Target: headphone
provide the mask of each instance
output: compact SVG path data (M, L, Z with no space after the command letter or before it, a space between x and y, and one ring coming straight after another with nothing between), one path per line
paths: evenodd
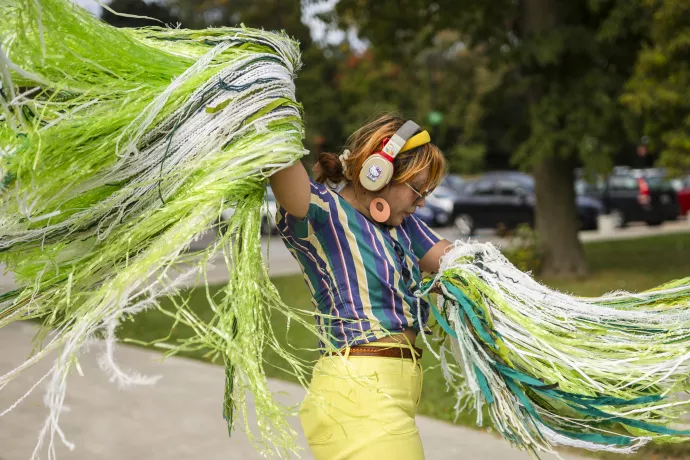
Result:
M376 191L380 190L388 184L393 176L394 170L393 161L398 154L430 142L430 137L427 131L422 129L415 122L408 120L402 125L390 139L384 139L382 150L374 153L365 161L359 175L360 182L364 188L370 191Z

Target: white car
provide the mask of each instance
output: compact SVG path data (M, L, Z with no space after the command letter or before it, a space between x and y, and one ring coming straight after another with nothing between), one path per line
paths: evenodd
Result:
M277 228L275 220L275 216L277 212L277 204L274 195L270 186L267 187L266 201L261 208L261 235L271 235L277 233ZM227 208L221 214L221 228L223 228L223 223L230 219L230 218L234 213L234 208Z

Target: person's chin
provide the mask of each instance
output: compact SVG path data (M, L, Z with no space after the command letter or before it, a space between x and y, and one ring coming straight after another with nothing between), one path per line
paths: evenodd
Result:
M391 221L390 225L395 226L402 224L403 220L409 216L411 214L407 213L401 213L395 217L390 219Z

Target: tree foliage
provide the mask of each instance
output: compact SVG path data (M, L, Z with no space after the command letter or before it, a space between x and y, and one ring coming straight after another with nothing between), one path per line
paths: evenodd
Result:
M419 54L428 51L440 37L452 33L456 38L456 46L462 46L489 59L491 73L484 74L480 81L495 79L476 109L482 113L481 131L497 134L485 140L490 151L497 149L513 155L520 165L529 167L549 156L574 157L601 170L610 165L610 159L627 140L622 121L622 107L618 101L622 86L630 75L641 43L648 33L649 13L639 1L580 0L571 2L540 1L537 8L527 11L526 5L534 0L485 2L478 0L445 1L407 0L341 0L337 7L337 14L329 18L337 24L357 27L359 33L370 41L373 48L394 59L405 67L411 66ZM463 79L447 80L456 87L444 88L444 95L452 94ZM529 29L529 23L550 23L554 26ZM443 68L448 72L455 71L445 62ZM528 99L535 94L539 95L532 104Z
M565 2L554 0L501 0L490 2L478 0L442 0L431 2L420 0L340 0L335 14L329 18L334 23L356 28L381 54L394 57L401 66L410 67L418 54L432 47L441 34L454 33L459 44L486 58L492 81L477 105L480 118L477 138L483 141L489 154L499 151L511 157L515 165L534 172L537 185L537 225L544 240L546 259L544 271L557 274L581 274L587 270L577 235L573 186L573 168L579 163L598 170L609 169L615 156L627 142L622 106L619 101L622 87L630 76L641 44L648 34L650 15L639 0L580 0Z
M650 41L641 52L632 77L621 100L639 118L634 126L639 128L638 134L649 137L650 149L660 151L659 161L662 165L678 170L690 170L690 3L686 0L648 0L646 4L648 11L653 12Z

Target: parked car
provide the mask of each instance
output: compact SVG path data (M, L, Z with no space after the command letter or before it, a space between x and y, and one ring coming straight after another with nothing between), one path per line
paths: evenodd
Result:
M455 203L454 216L454 226L462 236L472 236L477 229L493 229L501 227L512 229L523 223L533 226L536 201L534 189L534 181L532 177L526 174L518 172L499 172L486 174L465 187L464 192ZM601 202L595 198L584 196L577 196L576 201L579 225L581 229L597 229L597 219L603 208Z
M432 227L444 227L450 224L453 211L455 194L451 191L439 185L425 200L425 206L416 208L415 215L424 221L428 225Z
M277 233L277 228L275 218L277 211L277 204L270 184L267 188L266 197L266 202L261 208L261 235L271 235ZM220 227L222 232L225 227L223 223L228 221L234 213L234 208L227 208L221 214L221 220Z
M452 189L456 194L460 192L466 183L465 179L464 179L458 175L454 174L449 174L444 176L439 185L447 189Z
M676 191L679 208L679 214L682 216L688 215L690 210L690 174L685 177L671 181L672 185Z
M414 214L417 217L429 226L433 226L432 221L433 223L434 215L433 211L426 206L417 208Z
M419 217L424 223L431 227L442 227L447 225L450 221L450 215L441 209L427 202L425 206L416 208L415 216Z
M665 177L665 173L658 169L642 170L625 170L619 169L606 178L600 178L593 182L586 182L582 179L578 180L577 187L579 192L584 196L588 196L600 199L604 207L604 212L615 217L615 227L624 227L631 222L645 222L649 225L659 225L665 221L674 220L679 216L678 196L676 192Z
M425 207L429 207L434 213L434 220L432 226L442 227L450 225L457 195L453 190L439 185L426 199Z

